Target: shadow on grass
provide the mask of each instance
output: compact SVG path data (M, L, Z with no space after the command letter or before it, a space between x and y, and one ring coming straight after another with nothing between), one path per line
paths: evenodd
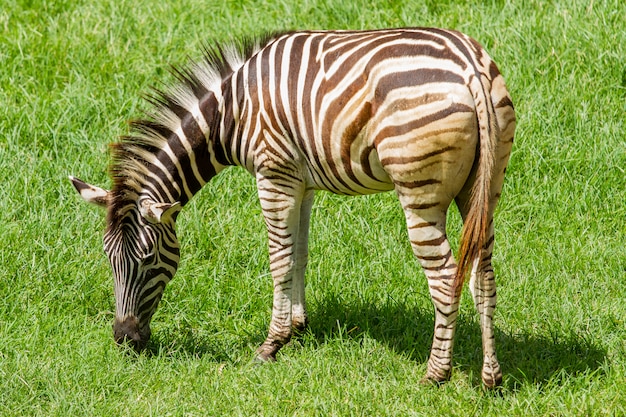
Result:
M309 330L320 343L338 337L338 333L342 331L342 338L349 337L357 340L365 335L385 344L391 349L419 363L427 363L432 341L434 318L431 310L408 307L403 303L390 299L382 305L372 305L356 299L343 301L328 296L317 304L310 313L311 322ZM590 334L577 334L574 329L568 334L554 332L548 336L534 335L522 332L511 334L496 328L496 348L504 375L504 390L517 390L524 383L541 385L574 376L597 371L605 360L607 351L596 344ZM453 361L454 367L470 374L475 385L481 385L482 347L477 313L472 308L471 312L464 312L459 316Z
M161 328L153 333L145 351L145 355L157 357L182 358L208 358L217 363L224 363L237 364L253 358L242 356L242 350L257 343L260 344L265 339L267 329L260 329L252 334L238 335L230 334L213 329L200 329L196 326L177 326L173 328L169 327Z
M416 362L425 364L429 356L433 332L433 313L431 309L414 307L395 300L390 297L385 302L374 305L361 299L351 299L343 300L331 294L312 302L309 308L310 321L306 338L311 337L321 344L341 338L359 341L366 336L386 345L394 351ZM504 390L516 391L524 384L544 385L598 370L604 361L607 353L589 335L571 330L568 334L561 332L553 332L548 336L523 333L509 333L496 328L496 344L498 356L504 373ZM147 347L147 354L153 356L186 357L210 357L214 362L229 363L240 363L251 358L241 352L264 341L267 328L261 327L249 334L230 334L214 329L195 330L191 327L177 325L172 328L162 328L155 332ZM466 311L465 307L458 320L453 361L455 368L471 375L472 383L477 386L481 385L482 345L476 310Z

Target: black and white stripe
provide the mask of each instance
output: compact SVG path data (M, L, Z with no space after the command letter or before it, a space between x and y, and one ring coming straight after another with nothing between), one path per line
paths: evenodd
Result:
M149 335L149 322L167 281L174 275L178 262L178 245L174 232L174 219L180 208L208 181L228 165L241 165L257 178L259 198L268 229L270 266L274 282L273 312L268 337L256 353L263 360L272 359L292 335L292 329L305 327L304 275L306 266L309 217L315 189L353 196L395 190L404 209L411 245L426 274L435 309L435 331L426 380L442 381L449 377L460 291L466 271L471 269L470 287L480 316L484 350L483 381L490 387L500 382L501 372L495 354L492 319L496 298L491 256L494 239L493 213L500 193L513 140L515 117L512 102L497 67L478 43L459 32L429 28L365 31L313 31L278 34L256 41L244 41L228 46L207 45L203 60L174 72L180 82L168 92L158 92L151 98L154 108L145 120L133 122L133 135L113 146L113 190L109 192L73 179L85 199L108 207L108 227L104 243L116 276L116 301L119 336L144 343ZM454 199L465 219L457 265L446 235L446 211Z

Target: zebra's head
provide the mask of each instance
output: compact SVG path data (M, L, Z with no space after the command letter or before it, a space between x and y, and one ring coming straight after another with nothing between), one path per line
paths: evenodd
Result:
M114 338L118 344L127 342L138 351L145 347L151 335L150 321L162 296L165 286L173 277L177 269L179 261L179 245L175 232L175 220L181 208L180 203L157 203L147 199L140 199L138 203L126 205L120 210L120 205L115 203L111 192L70 177L74 186L84 200L93 204L107 208L107 227L104 237L104 250L108 257L113 271L116 309L113 327Z

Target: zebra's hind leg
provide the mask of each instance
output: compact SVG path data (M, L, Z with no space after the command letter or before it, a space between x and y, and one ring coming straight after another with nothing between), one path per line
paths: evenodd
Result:
M496 355L494 326L493 319L496 306L496 285L492 261L492 254L494 246L494 224L493 215L501 188L503 176L500 176L492 187L492 196L490 202L490 214L489 223L481 256L473 260L471 275L469 283L469 288L473 298L474 304L479 316L482 339L483 361L481 376L485 387L492 388L501 384L502 380L502 371ZM464 222L467 215L471 191L468 186L456 197L456 203Z
M494 236L493 219L492 218L487 235L488 238L480 260L475 258L472 270L469 285L470 291L473 297L475 306L480 318L480 324L482 335L483 359L483 363L481 375L484 385L490 389L501 384L502 380L502 371L496 355L493 317L496 306L496 286L493 268L491 263L494 240Z
M457 268L445 231L446 213L437 207L430 207L422 210L418 204L403 204L407 223L409 236L413 251L420 263L428 280L430 294L435 310L435 321L433 342L423 383L433 382L438 383L448 380L451 374L453 345L456 327L459 303L459 295L455 289L454 280Z

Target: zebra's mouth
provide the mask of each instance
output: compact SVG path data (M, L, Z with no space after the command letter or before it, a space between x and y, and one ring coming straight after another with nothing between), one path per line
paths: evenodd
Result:
M113 332L115 341L118 345L122 345L126 344L131 346L135 351L140 352L145 348L150 338L151 334L150 326L148 325L142 328L139 327L139 320L134 316L128 316L121 320L116 319L113 325Z

